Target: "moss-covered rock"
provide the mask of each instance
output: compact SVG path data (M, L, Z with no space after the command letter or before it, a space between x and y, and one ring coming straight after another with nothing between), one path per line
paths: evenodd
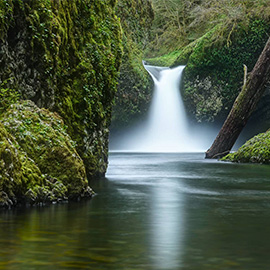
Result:
M2 85L0 85L0 115L8 109L10 105L16 103L19 99L20 96L18 92L13 89L5 88L5 83L2 83Z
M120 70L120 75L118 89L113 114L111 130L117 129L131 124L139 118L146 110L151 99L152 85L152 81L149 75L144 68L142 63L143 57L143 52L149 40L150 29L154 15L151 3L149 0L119 0L116 8L117 16L119 16L123 30L123 43L124 49L123 58Z
M184 75L184 99L189 112L198 121L211 122L215 120L222 119L227 115L236 97L240 90L243 83L244 72L243 65L247 66L249 71L251 71L257 60L268 38L268 34L270 30L270 23L259 19L250 20L250 24L244 28L240 23L231 35L229 45L225 41L219 42L214 42L215 32L219 30L218 26L215 31L207 33L195 46L189 56ZM183 55L176 60L174 64L183 63L185 56ZM197 100L197 95L203 96L204 101L203 103ZM219 106L208 106L213 102ZM211 87L209 88L209 83L211 83ZM206 79L209 82L205 83Z
M258 135L249 140L241 147L236 152L229 154L220 160L224 161L241 162L245 163L249 162L254 163L261 163L270 164L270 131L265 132Z
M16 190L21 192L22 180L22 163L18 149L18 145L10 134L6 130L0 122L0 206L7 206L11 205L16 201L16 197L14 191Z
M0 207L9 207L19 202L23 201L28 190L34 187L38 186L42 186L45 182L45 177L41 173L39 169L32 159L29 158L26 153L21 150L18 143L11 134L10 135L0 121Z
M6 195L11 201L16 203L16 201L34 203L55 201L69 199L75 199L86 196L90 197L92 193L87 181L85 168L82 160L76 150L76 144L66 132L66 127L58 114L50 112L48 110L38 108L32 101L24 101L12 105L1 117L0 164L1 172L0 191L4 192L2 197L5 201Z
M66 0L57 1L51 0L32 1L10 0L0 2L0 78L2 82L9 78L7 87L17 90L24 99L30 99L38 105L59 113L68 127L68 132L77 145L77 150L84 161L89 177L105 174L107 165L108 137L108 129L110 122L112 105L117 86L118 74L122 51L120 22L116 17L114 11L116 0L76 0L72 1Z

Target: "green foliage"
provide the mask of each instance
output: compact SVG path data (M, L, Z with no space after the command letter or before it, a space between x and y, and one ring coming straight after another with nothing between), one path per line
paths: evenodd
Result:
M258 135L249 140L241 147L236 152L229 154L220 160L223 160L221 161L241 162L245 163L249 162L256 163L262 163L269 164L270 162L270 131L265 132Z
M12 24L13 20L13 1L11 0L1 0L0 3L0 38L3 39L10 25Z
M257 17L269 21L270 14L269 1L265 0L254 1L252 0L223 0L219 1L211 0L204 1L192 0L170 0L166 1L160 0L153 0L153 5L155 13L155 18L152 31L152 42L147 51L147 58L161 56L176 51L182 50L186 46L204 35L219 24L219 31L215 31L215 39L227 43L229 46L231 42L231 36L240 24L244 28L248 28L250 21Z
M153 9L151 3L147 0L119 0L116 7L116 11L121 21L121 25L123 29L124 35L130 42L131 40L136 44L141 48L143 48L147 45L149 33L149 28L151 27L154 16Z

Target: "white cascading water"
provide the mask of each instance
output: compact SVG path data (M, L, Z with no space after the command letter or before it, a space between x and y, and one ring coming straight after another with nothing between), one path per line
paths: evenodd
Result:
M153 78L154 82L154 91L148 117L145 122L139 124L128 131L122 133L116 138L111 137L111 151L153 152L186 152L205 151L211 142L214 132L211 136L211 131L207 130L207 132L201 128L197 130L193 128L193 133L189 129L186 115L180 91L181 76L185 66L179 66L174 68L158 67L148 65L144 65L145 68Z
M172 69L168 68L160 69L158 74L156 74L156 67L145 65L145 68L150 74L154 80L155 86L152 103L150 109L148 123L145 132L145 139L143 143L144 144L143 148L147 151L155 151L162 152L166 151L171 152L183 152L187 151L191 148L187 143L189 140L188 129L184 107L179 88L181 76L185 66L180 66Z

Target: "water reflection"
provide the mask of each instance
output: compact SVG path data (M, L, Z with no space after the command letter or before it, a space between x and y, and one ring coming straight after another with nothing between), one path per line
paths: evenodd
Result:
M229 269L264 270L269 268L270 260L269 254L270 220L270 166L230 164L203 160L203 154L113 154L110 158L110 166L107 178L90 183L98 194L90 201L39 208L19 209L0 213L0 269L10 270L47 269L89 269L100 270L105 269L162 270L225 270Z
M163 178L158 181L157 187L154 187L151 194L152 199L151 203L150 226L149 230L151 231L151 252L153 259L153 264L155 269L173 269L177 265L181 265L181 254L183 251L184 222L185 216L183 207L184 201L183 194L179 194L180 183Z

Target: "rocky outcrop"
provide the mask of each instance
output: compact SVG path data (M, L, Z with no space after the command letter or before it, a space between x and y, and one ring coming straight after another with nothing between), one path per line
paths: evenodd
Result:
M1 115L0 130L0 206L8 206L27 203L34 204L78 199L84 197L91 197L93 193L91 189L88 185L85 168L82 160L75 149L76 144L66 132L66 128L60 116L45 109L40 109L32 101L24 101L12 105L5 113Z
M59 113L67 126L67 131L76 143L76 149L83 160L89 177L104 175L107 167L108 137L108 129L111 117L111 110L117 83L122 51L120 24L114 13L116 1L86 0L87 1L78 0L70 1L66 0L56 1L52 0L30 1L9 0L0 6L1 17L0 22L0 81L6 82L5 87L16 90L23 99L29 99L33 101L40 107L44 107Z
M249 162L254 163L259 163L270 164L270 132L269 130L266 132L258 135L249 140L241 147L236 152L229 154L220 160L224 161L241 162L245 163Z
M120 70L120 75L118 89L116 96L111 128L112 131L131 124L144 114L147 109L151 99L152 81L149 75L144 68L142 64L143 56L143 52L146 47L149 40L150 30L154 15L151 3L149 0L119 0L116 9L117 16L120 18L123 31L123 45L124 49L123 58Z
M221 39L220 41L215 41L216 36L219 29L218 27L205 35L198 41L193 46L192 50L187 53L189 55L186 63L186 67L184 77L184 89L183 93L186 105L190 116L198 122L210 122L223 120L227 115L231 107L243 84L244 78L244 65L248 67L248 72L252 70L268 38L267 34L270 28L270 24L261 20L250 20L249 26L243 29L240 23L231 35L229 45ZM184 62L187 56L183 53L175 62L174 65Z

